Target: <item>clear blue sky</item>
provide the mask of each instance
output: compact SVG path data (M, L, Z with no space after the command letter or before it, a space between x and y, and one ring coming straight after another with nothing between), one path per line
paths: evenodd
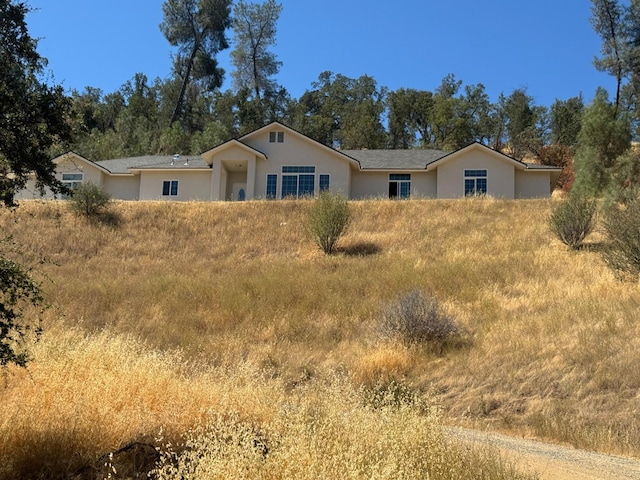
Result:
M613 92L614 83L611 77L595 70L591 61L600 52L600 40L589 24L591 4L590 0L396 0L392 2L377 0L279 0L284 7L277 26L277 45L271 49L284 64L276 80L296 99L326 70L356 78L364 74L372 76L379 85L394 90L401 87L434 90L448 73L452 73L466 85L483 83L493 102L501 92L508 94L517 88L526 87L536 104L550 106L556 98L563 100L582 93L587 102L591 100L597 87L602 86ZM27 17L30 35L40 38L38 52L47 59L55 81L68 89L83 90L85 86L97 87L108 93L115 91L139 71L151 79L169 77L171 70L171 48L159 29L162 18L162 0L27 0L28 4L36 10ZM224 90L230 87L229 49L217 57L227 72Z

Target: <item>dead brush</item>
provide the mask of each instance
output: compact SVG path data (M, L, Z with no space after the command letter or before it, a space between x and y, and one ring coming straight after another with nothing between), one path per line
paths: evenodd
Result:
M442 308L435 296L429 295L418 289L414 289L402 295L394 301L382 307L379 323L379 333L384 339L398 340L403 343L428 345L440 353L448 346L452 345L463 337L463 331L454 320Z

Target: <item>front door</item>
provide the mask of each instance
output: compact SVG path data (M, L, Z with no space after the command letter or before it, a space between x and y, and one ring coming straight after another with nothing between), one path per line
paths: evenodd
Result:
M232 199L235 201L244 201L246 198L246 183L234 183L232 187Z

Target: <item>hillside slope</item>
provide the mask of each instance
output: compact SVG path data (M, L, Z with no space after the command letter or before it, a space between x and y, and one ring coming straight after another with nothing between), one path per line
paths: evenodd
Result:
M526 201L473 199L454 201L371 201L350 203L355 218L336 255L324 257L304 236L304 220L311 201L224 203L115 203L115 218L106 223L92 222L70 215L64 203L25 203L14 213L2 212L1 231L14 237L32 261L44 255L52 262L41 267L51 280L44 287L57 307L46 312L52 325L62 313L65 323L93 332L105 328L141 339L150 347L170 351L179 348L186 359L216 365L249 360L271 370L291 388L305 382L322 369L346 370L356 384L367 386L395 382L435 394L450 423L516 432L594 450L640 456L640 427L638 420L640 377L640 329L637 316L640 293L637 285L617 281L599 258L602 239L594 234L582 251L572 252L552 237L545 223L553 200ZM469 344L441 352L422 346L407 346L381 339L377 327L382 306L415 288L433 294L468 333Z

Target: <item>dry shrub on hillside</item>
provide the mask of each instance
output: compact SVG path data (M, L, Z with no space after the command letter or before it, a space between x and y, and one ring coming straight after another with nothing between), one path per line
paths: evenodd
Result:
M445 312L435 296L425 294L422 290L414 289L402 295L394 301L386 305L382 309L379 324L380 334L385 338L398 340L407 344L426 344L440 352L446 347L463 338L463 331L453 318Z

